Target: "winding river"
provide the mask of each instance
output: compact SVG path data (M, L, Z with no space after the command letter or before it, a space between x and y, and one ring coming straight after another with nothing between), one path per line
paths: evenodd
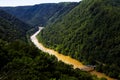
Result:
M57 52L58 51L55 51L52 49L47 48L42 45L42 43L40 43L36 37L36 36L43 28L44 27L39 27L39 29L36 33L31 36L31 40L37 48L44 52L49 53L47 54L54 55L56 57L57 57L58 60L60 60L65 63L71 65L73 65L74 68L78 68L84 71L88 71L89 72L93 75L98 75L96 76L100 78L104 77L108 80L117 80L112 78L111 78L102 73L96 71L91 69L91 68L85 65L84 65L79 61L72 58L68 56L66 56Z

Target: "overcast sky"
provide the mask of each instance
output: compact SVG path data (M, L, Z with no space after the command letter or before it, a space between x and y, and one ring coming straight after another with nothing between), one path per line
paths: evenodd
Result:
M52 3L65 2L78 2L82 0L0 0L0 6L17 6L30 5L38 4L43 3Z

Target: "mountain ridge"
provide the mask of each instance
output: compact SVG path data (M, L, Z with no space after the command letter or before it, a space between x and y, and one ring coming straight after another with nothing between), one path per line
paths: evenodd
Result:
M56 22L52 24L47 26L39 35L39 40L46 46L50 48L52 48L60 52L60 53L64 53L74 58L84 62L86 64L90 64L95 65L96 63L96 70L103 72L112 77L119 78L120 67L119 58L119 52L120 44L119 46L120 41L120 37L119 35L120 29L119 25L120 25L120 1L118 0L83 0L80 4L73 9L61 19ZM102 64L101 63L107 64L105 66Z
M26 36L25 36L27 31L33 27L31 26L30 26L27 24L21 21L12 15L11 15L6 12L2 10L0 10L0 38L4 40L10 41L14 41L14 40L22 38L20 39L25 40Z
M13 7L2 7L0 8L15 16L21 20L33 26L45 26L51 17L54 16L55 13L59 12L59 10L60 10L67 6L68 4L69 8L68 6L69 11L73 8L79 3L76 2L64 2L60 3L49 3L39 4L32 6L27 6ZM66 10L67 10L66 8L63 12ZM71 6L72 5L74 6Z

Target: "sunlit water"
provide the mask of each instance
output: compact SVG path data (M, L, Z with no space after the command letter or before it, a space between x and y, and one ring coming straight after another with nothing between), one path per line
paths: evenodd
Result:
M47 48L42 45L42 43L40 43L36 37L36 36L43 28L44 27L39 27L39 29L36 33L31 36L31 40L37 48L38 48L42 51L47 53L51 55L53 55L59 60L60 60L65 63L71 65L73 65L73 68L78 68L85 71L89 71L91 68L84 65L79 61L72 58L68 56L66 56L62 54L58 53L58 52L51 49ZM98 75L96 76L100 78L103 77L107 78L107 80L116 80L109 77L102 73L98 72L94 70L90 72L92 75Z

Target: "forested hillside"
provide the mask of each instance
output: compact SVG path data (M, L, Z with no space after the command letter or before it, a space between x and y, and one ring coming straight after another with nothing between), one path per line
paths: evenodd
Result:
M74 8L81 3L77 3L71 2L73 3L65 2L67 3L62 2L58 4L64 4L65 6L58 11L48 20L46 25L50 25L54 23L58 20L62 18L62 16L66 15L68 13Z
M1 40L0 41L0 80L94 80L98 78L94 77L93 77L88 73L81 71L78 69L73 70L72 66L64 64L64 63L60 61L58 62L56 58L53 56L49 56L48 54L44 53L43 53L33 46L29 46L29 45L25 43L20 41L16 41L11 43L7 43Z
M54 57L40 51L33 45L30 46L26 41L27 41L26 36L26 31L28 31L31 27L25 23L24 23L18 19L2 10L0 10L0 80L97 80L99 79L95 76L91 76L89 73L82 71L81 71L78 69L72 69L74 68L70 65L64 64L63 62L59 61ZM102 79L104 79L103 77Z
M18 18L29 24L33 26L45 26L50 18L54 16L54 15L58 15L56 17L64 13L69 11L77 5L79 4L75 2L70 3L72 2L67 2L65 3L52 3L40 4L32 6L28 6L12 7L2 7L0 8L6 11L11 14L12 14Z
M39 34L39 38L42 43L46 46L52 48L53 48L61 53L64 53L65 55L69 55L76 59L80 60L81 61L85 64L94 65L96 65L96 70L102 72L103 72L112 77L119 78L120 80L120 0L83 0L78 6L71 10L71 11L56 22L48 26Z
M0 39L2 39L8 41L12 41L18 39L20 39L25 40L25 36L27 31L32 28L30 27L32 26L30 26L27 24L23 22L11 15L2 10L0 10Z

